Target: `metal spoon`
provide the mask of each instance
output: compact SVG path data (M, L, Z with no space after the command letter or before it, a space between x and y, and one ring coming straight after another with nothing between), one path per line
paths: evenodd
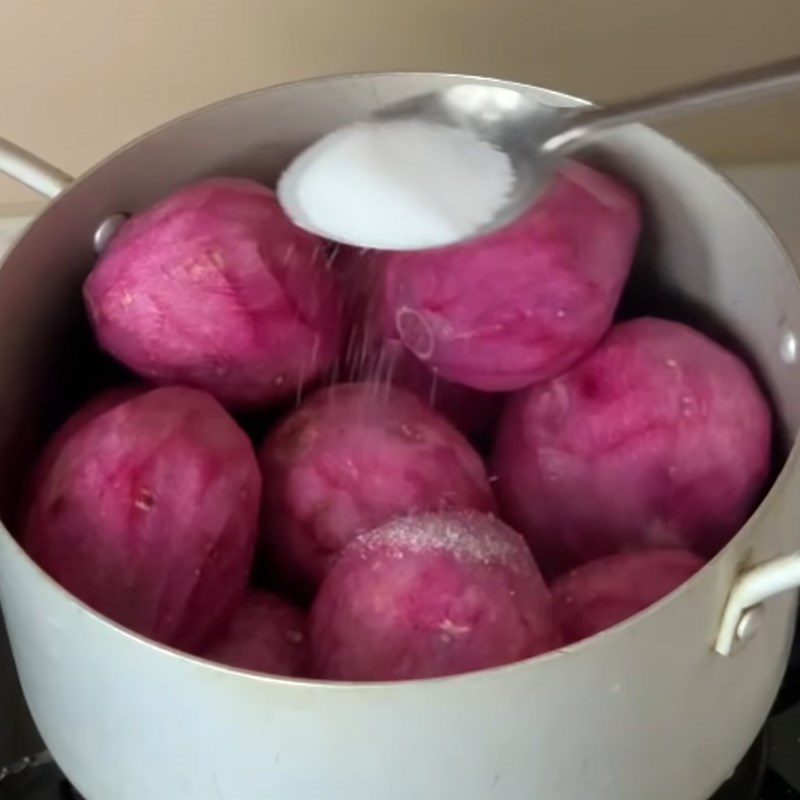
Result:
M421 95L378 109L366 121L414 119L465 129L478 138L491 144L509 157L516 179L515 183L505 202L492 219L467 238L484 235L507 225L525 213L534 203L548 184L562 159L578 150L599 134L618 126L701 111L711 107L781 92L800 85L800 56L789 59L600 108L579 109L547 105L513 89L481 84L460 84L441 91Z

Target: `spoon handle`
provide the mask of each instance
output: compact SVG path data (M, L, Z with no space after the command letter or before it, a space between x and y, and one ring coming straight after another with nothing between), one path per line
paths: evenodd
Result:
M781 92L800 85L800 57L793 57L785 60L721 76L698 83L666 90L656 94L603 107L579 111L569 117L565 128L548 139L542 146L542 153L560 155L571 151L583 144L583 140L611 128L630 123L646 121L704 110L711 107Z

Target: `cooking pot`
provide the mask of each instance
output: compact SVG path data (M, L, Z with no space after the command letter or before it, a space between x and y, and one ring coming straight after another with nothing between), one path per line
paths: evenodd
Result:
M7 143L0 148L0 169L54 197L6 256L0 276L0 511L0 598L21 682L34 719L54 757L87 800L488 800L706 800L730 774L763 723L781 680L794 627L796 592L800 579L800 476L795 438L800 422L800 288L787 255L768 226L742 196L711 168L654 131L634 125L606 135L588 157L626 178L644 198L647 230L631 286L633 301L708 325L752 359L775 405L782 459L774 484L751 519L723 551L690 581L645 613L584 642L520 663L457 677L393 683L330 683L267 677L212 664L138 637L89 609L50 579L27 557L14 538L14 510L23 476L38 443L86 386L102 381L107 365L90 345L80 299L80 284L123 214L138 211L187 181L214 174L244 175L272 183L289 158L319 135L375 109L376 105L478 78L430 74L378 74L318 79L259 91L222 102L173 122L123 149L76 181ZM568 105L582 102L541 88L503 84L545 101Z

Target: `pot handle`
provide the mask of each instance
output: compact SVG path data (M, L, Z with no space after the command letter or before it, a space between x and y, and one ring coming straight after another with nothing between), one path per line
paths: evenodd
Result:
M41 159L5 139L0 138L0 171L22 183L47 198L54 198L64 190L73 181L72 177Z
M800 551L785 556L779 557L743 572L734 582L723 613L717 638L714 648L717 653L723 656L730 656L736 652L755 635L763 616L763 601L782 592L800 587Z

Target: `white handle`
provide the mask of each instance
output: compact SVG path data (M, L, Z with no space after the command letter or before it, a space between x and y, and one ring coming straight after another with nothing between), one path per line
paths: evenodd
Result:
M13 178L48 198L54 198L72 182L72 177L41 159L8 141L0 137L0 171Z
M777 558L744 572L738 577L731 590L723 615L715 647L716 652L724 656L728 656L737 650L737 645L747 640L755 633L761 614L760 604L765 600L779 593L800 587L800 551L786 556Z

